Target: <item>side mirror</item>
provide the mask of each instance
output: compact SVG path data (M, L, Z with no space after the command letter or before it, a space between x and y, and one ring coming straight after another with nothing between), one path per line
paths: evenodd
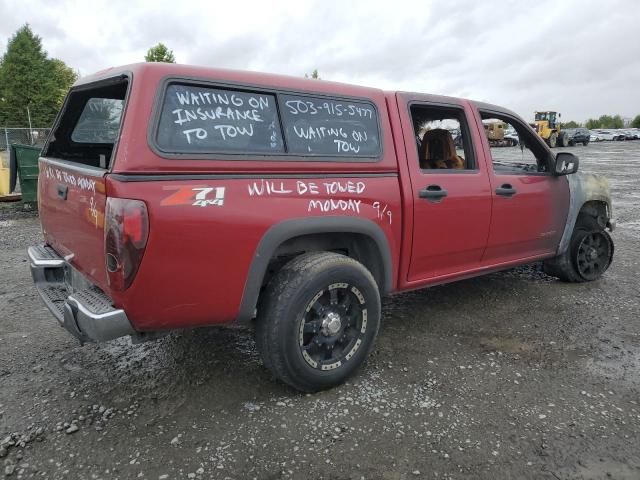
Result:
M555 158L555 169L554 171L555 175L559 176L572 174L578 172L579 161L578 157L571 153L567 152L559 152Z

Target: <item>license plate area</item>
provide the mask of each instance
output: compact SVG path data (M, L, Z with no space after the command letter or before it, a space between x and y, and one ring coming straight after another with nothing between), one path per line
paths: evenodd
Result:
M69 293L69 295L81 290L84 290L93 286L85 277L68 263L65 263L63 270L63 280L66 287Z

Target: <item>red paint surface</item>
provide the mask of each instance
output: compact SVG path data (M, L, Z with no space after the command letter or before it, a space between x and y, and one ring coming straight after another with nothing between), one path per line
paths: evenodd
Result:
M112 173L251 173L255 178L122 182L107 174L105 181L97 179L95 194L70 185L67 202L55 196L60 179L40 174L41 215L46 241L64 255L72 254L71 263L107 293L141 331L232 322L237 316L250 265L259 241L270 226L285 220L311 216L346 215L369 219L379 225L389 242L393 264L393 291L398 291L455 280L527 259L551 255L559 242L569 202L567 179L548 176L508 176L522 194L510 199L496 198L494 189L505 180L493 174L489 149L477 111L469 101L440 97L386 93L378 90L330 82L166 64L141 64L122 68L134 76ZM383 157L377 163L262 161L167 159L158 157L148 144L147 129L159 83L169 74L269 87L367 98L377 106L382 132ZM423 173L418 168L416 145L407 107L408 99L429 102L444 101L464 107L478 165L477 171L459 174ZM106 196L144 200L148 208L150 232L141 266L130 288L122 292L111 291L107 285L104 252L103 214ZM193 206L193 188L224 188L224 205ZM310 207L310 201L333 201L359 201L359 210L324 212ZM436 182L448 190L450 195L437 205L418 198L418 190ZM364 182L363 193L326 194L326 182ZM249 185L269 181L272 194L251 195ZM323 174L326 178L278 178L279 174ZM390 173L390 176L357 178L357 174ZM50 166L47 159L41 159L41 172Z
M79 173L72 168L63 167L41 158L39 164L40 171L38 184L39 194L39 212L45 241L50 245L74 267L104 290L108 288L104 257L104 215L106 200L106 186L103 178ZM65 201L58 194L58 187L68 187Z

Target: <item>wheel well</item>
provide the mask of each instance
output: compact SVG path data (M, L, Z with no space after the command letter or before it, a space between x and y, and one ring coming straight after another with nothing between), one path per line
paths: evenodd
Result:
M375 241L370 237L364 234L344 232L321 233L302 235L291 238L279 245L270 260L262 286L266 285L271 277L287 262L300 254L317 251L329 251L339 253L350 257L361 263L370 271L382 293L385 283L385 274L383 262L380 261L381 254Z
M606 227L610 217L608 206L606 202L594 200L585 203L581 208L579 212L577 221L580 221L580 217L591 217L595 218L599 226L604 229Z

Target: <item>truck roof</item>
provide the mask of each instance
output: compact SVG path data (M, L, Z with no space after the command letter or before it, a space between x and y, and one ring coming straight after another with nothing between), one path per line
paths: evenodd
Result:
M300 77L259 72L180 64L148 62L143 62L109 68L81 78L73 86L83 85L122 74L129 74L134 76L151 74L155 77L173 76L177 77L211 79L236 82L247 85L288 88L293 90L332 91L341 90L349 95L368 96L375 92L379 94L383 90L375 88L337 82Z
M151 72L160 77L170 76L190 78L217 79L224 81L232 81L247 85L266 86L276 86L288 88L295 90L340 92L356 96L369 96L374 93L410 93L398 91L325 80L320 80L301 77L243 70L239 70L180 64L144 62L108 68L83 77L77 80L73 86L79 86L123 74L129 74L135 76ZM440 100L453 99L454 97L413 92L421 95L425 95Z
M393 94L400 93L412 95L419 95L427 100L439 103L456 103L462 98L418 92L409 92L397 90L388 90L333 81L312 79L303 77L242 70L227 69L181 64L146 62L132 64L109 68L81 78L76 81L74 86L79 86L120 75L126 74L136 76L151 76L157 79L169 76L186 78L217 79L224 82L230 82L261 87L267 87L296 90L361 97L379 96L383 94ZM499 106L483 102L472 101L478 108L517 116L514 112Z

